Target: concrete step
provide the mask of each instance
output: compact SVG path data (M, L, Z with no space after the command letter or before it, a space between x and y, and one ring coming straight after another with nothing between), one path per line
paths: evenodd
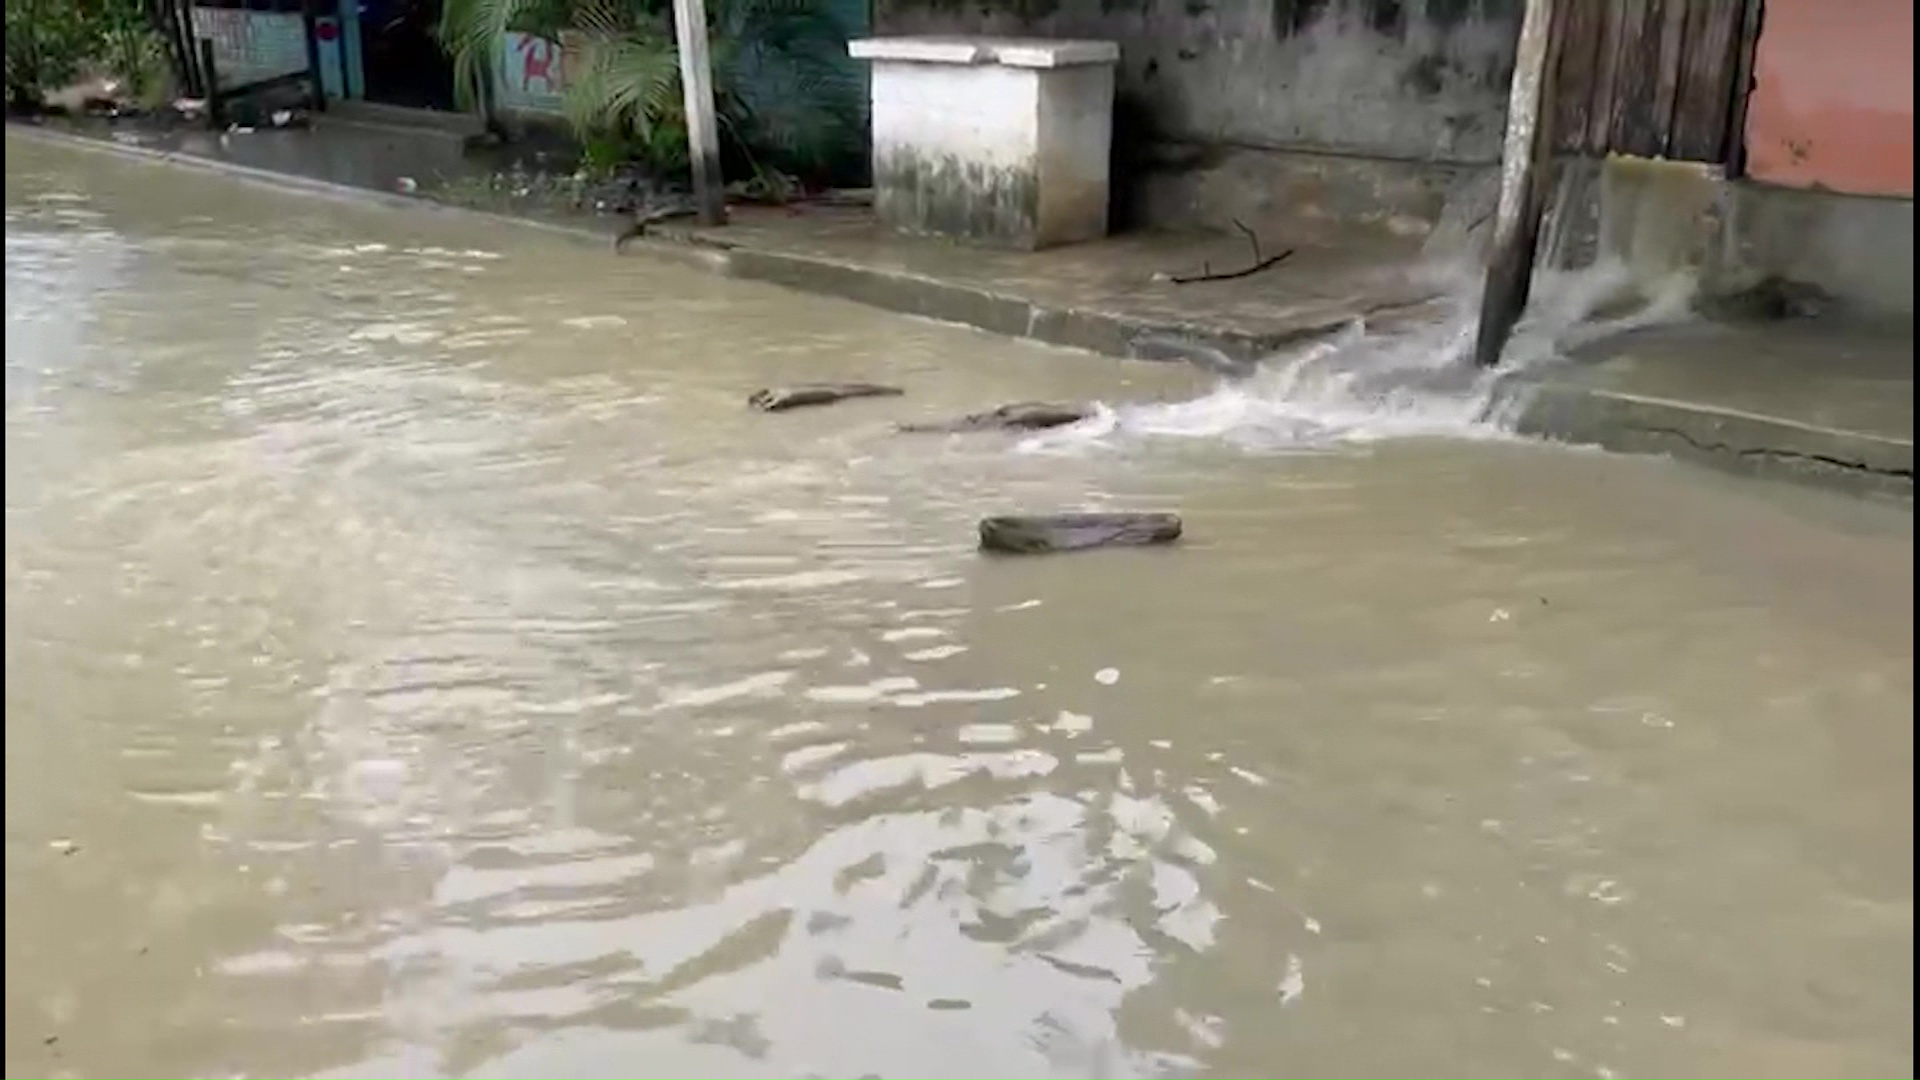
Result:
M479 116L471 113L451 112L396 106L363 101L330 100L325 111L319 119L322 124L354 126L459 140L484 133L484 125Z

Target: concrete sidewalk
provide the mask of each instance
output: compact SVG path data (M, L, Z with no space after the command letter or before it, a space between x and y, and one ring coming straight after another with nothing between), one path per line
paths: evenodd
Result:
M1812 320L1736 326L1698 322L1630 333L1575 352L1568 363L1541 370L1519 425L1524 432L1635 453L1664 453L1746 473L1809 481L1860 491L1911 497L1913 486L1913 337L1911 325L1849 325Z
M719 272L1055 344L1131 358L1247 361L1364 318L1375 325L1428 317L1446 297L1446 284L1421 268L1417 240L1352 229L1338 245L1300 243L1290 258L1264 272L1231 280L1177 284L1168 275L1239 269L1253 259L1245 237L1136 235L1038 253L992 251L889 234L862 209L804 205L790 208L737 207L725 228L658 226L630 248ZM1528 395L1519 426L1533 434L1629 452L1667 453L1736 470L1909 497L1912 491L1912 327L1802 322L1735 327L1698 323L1617 337L1514 380ZM18 134L103 147L330 195L348 195L420 209L484 168L465 157L457 137L324 120L312 131L265 131L221 137L201 130L137 136L104 130L29 128ZM503 218L607 246L620 221L513 206ZM1287 237L1261 237L1264 255L1288 248Z
M1340 247L1288 243L1285 237L1261 238L1261 256L1292 252L1283 262L1246 277L1181 283L1171 277L1230 272L1253 266L1255 250L1245 236L1132 234L1094 243L1029 253L981 249L928 239L904 238L882 228L867 210L801 206L790 209L736 207L727 227L656 226L650 236L728 251L737 274L1002 333L1124 357L1170 358L1185 344L1216 351L1235 361L1251 362L1298 341L1332 332L1363 316L1377 322L1416 317L1447 295L1445 285L1419 269L1417 244L1382 234L1353 232Z

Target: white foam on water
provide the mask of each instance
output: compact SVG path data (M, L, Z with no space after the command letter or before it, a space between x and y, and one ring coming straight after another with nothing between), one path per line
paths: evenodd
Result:
M1301 997L1305 989L1304 964L1297 954L1288 953L1285 972L1277 988L1282 1006L1295 1004Z
M1017 449L1027 453L1074 452L1141 439L1215 439L1255 452L1322 452L1390 439L1435 438L1502 440L1515 438L1514 424L1527 399L1512 375L1562 358L1569 349L1615 334L1685 316L1693 282L1679 277L1640 297L1627 315L1599 320L1594 313L1618 304L1634 286L1624 267L1607 264L1576 272L1543 272L1537 276L1527 317L1518 325L1499 368L1479 369L1470 360L1479 310L1479 291L1471 276L1452 269L1428 272L1447 289L1433 304L1436 316L1422 323L1375 329L1362 318L1325 337L1264 359L1248 377L1224 379L1205 395L1182 402L1111 406L1098 402L1088 420L1023 439Z

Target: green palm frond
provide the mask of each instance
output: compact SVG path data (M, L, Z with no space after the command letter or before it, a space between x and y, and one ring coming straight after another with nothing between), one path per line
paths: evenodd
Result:
M567 39L570 75L564 105L570 126L592 148L626 145L653 167L685 168L686 136L674 33L668 0L447 0L441 35L454 61L463 101L474 102L511 29ZM858 152L862 142L866 101L862 84L844 68L846 32L825 0L708 0L714 83L724 154L762 177L780 169L816 169Z
M133 99L150 106L166 99L169 53L151 11L139 0L7 0L5 11L5 78L10 105L38 105L45 91L54 89L85 73L115 78Z
M769 64L759 69L750 84L752 91L735 90L728 104L741 138L759 149L762 155L791 168L812 171L827 167L835 157L858 149L862 132L858 103L851 100L844 81L835 72L821 73L803 65Z
M634 29L619 33L598 33L585 36L578 48L564 101L569 121L582 134L603 130L631 132L644 141L652 136L658 124L677 106L680 94L676 51L671 41L648 29Z
M538 0L445 0L438 35L453 65L456 97L464 108L473 108L483 99L491 72L505 46L505 34L520 27L538 4Z

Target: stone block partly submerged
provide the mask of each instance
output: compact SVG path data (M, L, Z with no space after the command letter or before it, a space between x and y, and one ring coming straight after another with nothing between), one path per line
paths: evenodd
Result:
M1140 547L1170 544L1181 538L1184 523L1172 513L1065 513L1061 514L998 516L985 518L978 524L981 550L1007 554L1039 554L1086 550L1104 547Z
M876 214L890 228L1028 250L1098 239L1107 235L1114 73L1120 50L1114 42L957 37L886 37L850 42L851 56L872 62L873 177Z

